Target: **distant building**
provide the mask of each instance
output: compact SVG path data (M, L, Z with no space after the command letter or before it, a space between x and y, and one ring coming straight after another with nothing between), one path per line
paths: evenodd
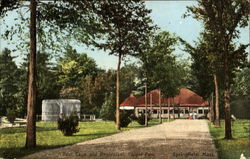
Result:
M72 113L76 113L80 120L80 112L81 104L80 100L74 99L51 99L49 100L43 100L42 103L42 121L57 121L60 115L64 115L68 116Z
M209 103L203 99L203 98L192 91L188 89L185 88L181 88L179 94L172 98L167 98L163 97L159 98L160 91L158 90L153 90L147 93L146 97L147 99L147 107L148 111L151 115L152 118L158 118L160 113L160 111L159 102L161 98L162 113L161 113L163 118L167 118L168 116L168 110L169 108L170 117L173 118L187 118L192 115L196 114L196 117L207 116L209 109ZM132 95L131 96L125 99L120 105L120 109L125 110L134 110L135 115L137 116L141 113L145 113L146 106L145 101L145 95L140 97L136 97Z

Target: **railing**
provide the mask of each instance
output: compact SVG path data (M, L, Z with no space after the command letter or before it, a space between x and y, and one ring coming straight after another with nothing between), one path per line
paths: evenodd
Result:
M96 119L95 115L91 114L82 114L84 115L80 115L80 121L95 121ZM58 119L60 115L46 115L44 116L48 117L53 121L57 120ZM42 120L42 116L44 115L36 115L36 119L37 121L41 121Z

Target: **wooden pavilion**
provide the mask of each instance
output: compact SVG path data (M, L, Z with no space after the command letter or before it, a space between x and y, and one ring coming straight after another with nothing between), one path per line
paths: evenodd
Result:
M184 88L180 89L179 94L172 98L160 97L160 91L158 90L153 90L147 93L146 96L136 97L132 95L124 100L120 105L120 109L125 110L134 110L135 115L137 116L142 113L145 113L146 109L147 109L150 114L152 118L158 118L160 114L160 110L162 111L161 113L163 118L167 118L168 117L168 113L170 113L170 118L187 118L191 115L196 116L196 118L202 117L202 116L206 117L209 111L209 103L203 99L203 98L192 91L188 89ZM160 107L161 104L161 109Z

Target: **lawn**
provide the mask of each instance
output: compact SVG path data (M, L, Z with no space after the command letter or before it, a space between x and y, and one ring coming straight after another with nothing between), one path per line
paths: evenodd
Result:
M26 127L20 127L4 128L0 129L0 157L7 158L17 158L36 152L46 149L56 148L81 142L110 135L117 133L114 122L101 122L80 122L79 127L80 131L72 136L68 137L63 136L61 132L57 128L57 122L37 122L37 147L34 149L28 149L30 150L24 148L25 142L26 131ZM141 128L145 126L140 125L136 122L132 122L127 128L122 128L122 131L125 131L137 128ZM149 122L149 126L157 125L159 120L152 120Z
M210 132L213 137L219 156L220 159L233 159L240 158L241 153L243 153L246 157L250 157L250 120L236 120L235 122L234 120L232 127L232 131L233 139L231 140L225 140L224 137L224 121L221 121L221 128L216 128L211 124L209 124L210 130Z

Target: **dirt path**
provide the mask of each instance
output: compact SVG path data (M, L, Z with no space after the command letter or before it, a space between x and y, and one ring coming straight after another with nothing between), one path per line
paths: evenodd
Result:
M61 148L50 150L44 151L27 156L25 158L72 158L88 158L95 159L99 158L104 159L113 159L117 158L126 159L134 158L135 159L155 159L153 158L162 159L194 159L198 158L203 159L218 159L217 154L213 142L209 133L208 125L206 120L175 120L175 121L151 127L132 130L101 138L80 143L72 146L68 146Z

